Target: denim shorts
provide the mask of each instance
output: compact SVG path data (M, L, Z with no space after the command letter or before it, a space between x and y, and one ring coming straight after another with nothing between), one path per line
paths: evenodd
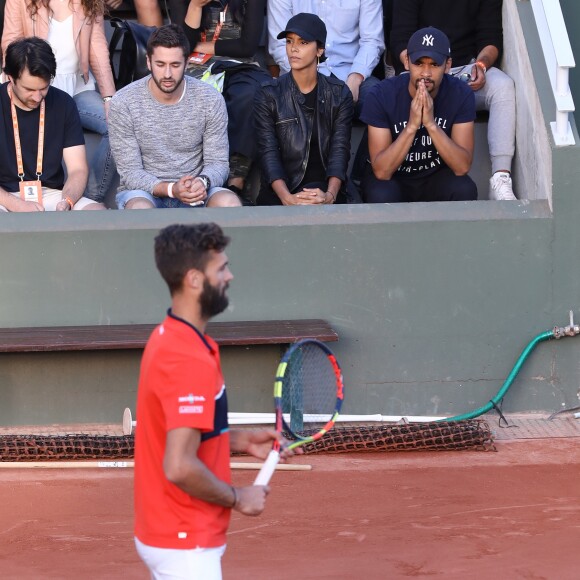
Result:
M157 208L188 208L188 209L205 207L205 206L213 194L226 188L222 187L211 187L204 203L197 206L192 206L177 199L166 197L157 197L148 192L141 190L125 190L119 191L116 195L116 204L119 209L125 209L126 204L132 199L137 198L143 198L148 200Z

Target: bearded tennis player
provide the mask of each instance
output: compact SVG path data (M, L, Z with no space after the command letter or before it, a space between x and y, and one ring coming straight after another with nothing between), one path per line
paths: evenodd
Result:
M228 302L226 291L233 278L225 251L229 240L218 225L211 223L191 225L171 225L162 230L155 239L155 258L157 267L171 294L171 307L164 321L153 331L143 354L137 398L137 427L135 439L135 541L138 554L150 570L152 579L190 579L218 580L222 578L221 559L226 547L226 534L232 510L252 517L263 512L269 490L267 486L232 487L230 470L230 451L243 452L264 460L278 435L272 430L228 430L226 390L222 373L218 346L204 331L209 320L226 309Z

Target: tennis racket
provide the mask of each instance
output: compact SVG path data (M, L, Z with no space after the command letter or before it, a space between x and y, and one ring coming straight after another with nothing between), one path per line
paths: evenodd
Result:
M334 355L326 345L315 339L304 339L290 346L279 363L274 384L275 426L279 433L285 432L288 438L294 440L286 447L292 449L319 439L333 427L339 415L344 396L343 379L340 367ZM276 441L254 483L256 485L267 485L280 459L280 444Z

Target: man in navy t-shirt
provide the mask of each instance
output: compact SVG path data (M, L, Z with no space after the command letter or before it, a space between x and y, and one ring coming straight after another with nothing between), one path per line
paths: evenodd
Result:
M56 60L50 45L39 37L17 39L6 48L4 72L9 82L0 85L0 212L65 211L87 209L106 209L103 205L83 197L88 175L83 132L78 111L73 99L66 93L49 85L56 72ZM67 172L65 177L63 162Z
M449 39L439 30L431 27L419 30L409 39L405 66L410 73L384 80L369 94L360 119L368 124L369 160L362 180L363 200L370 203L471 200L477 199L477 187L467 174L472 164L474 140L475 99L472 91L465 82L448 74L451 64Z

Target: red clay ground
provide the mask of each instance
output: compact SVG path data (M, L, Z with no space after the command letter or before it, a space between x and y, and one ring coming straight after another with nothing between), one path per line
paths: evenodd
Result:
M314 471L276 473L266 513L257 519L234 515L223 565L225 579L280 580L320 578L351 579L391 579L417 577L456 579L580 579L580 438L497 442L498 452L448 452L342 455L300 458L299 462L312 463ZM5 579L139 579L148 577L132 546L132 470L5 470L0 471L0 578ZM235 471L236 485L250 483L256 473Z

